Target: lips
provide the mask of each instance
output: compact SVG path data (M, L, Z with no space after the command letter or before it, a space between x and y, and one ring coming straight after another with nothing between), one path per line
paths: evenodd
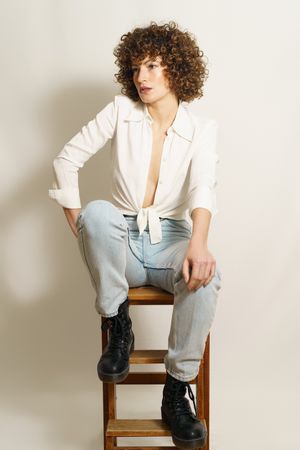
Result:
M152 88L146 87L141 87L140 90L141 93L145 93L149 92Z

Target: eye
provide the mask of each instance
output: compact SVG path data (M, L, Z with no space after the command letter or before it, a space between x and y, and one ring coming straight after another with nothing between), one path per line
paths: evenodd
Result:
M152 64L152 63L147 66L147 67L153 69L151 68L156 68L159 66L156 64ZM137 67L132 67L131 69L134 74L137 70Z

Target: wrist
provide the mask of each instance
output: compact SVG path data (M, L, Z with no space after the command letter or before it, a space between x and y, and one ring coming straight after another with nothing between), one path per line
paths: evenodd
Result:
M204 237L200 235L195 235L197 234L193 235L192 234L190 241L190 245L195 245L200 246L204 248L207 248L207 239Z

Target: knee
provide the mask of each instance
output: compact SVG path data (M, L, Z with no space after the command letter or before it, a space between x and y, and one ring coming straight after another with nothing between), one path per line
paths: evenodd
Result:
M87 203L85 207L81 211L83 224L85 228L87 228L91 230L95 228L96 226L98 230L100 226L103 230L103 228L115 212L116 208L111 202L105 200L99 199L101 200L94 200Z

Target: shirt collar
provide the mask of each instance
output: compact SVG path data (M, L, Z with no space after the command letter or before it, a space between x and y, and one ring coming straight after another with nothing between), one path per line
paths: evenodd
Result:
M182 100L179 101L178 109L173 123L170 127L178 134L187 140L192 141L193 136L194 132L194 125L192 120L187 109L184 105ZM125 120L130 121L135 121L148 120L151 124L153 120L148 110L147 105L140 100L138 100L134 105L127 117L126 116Z

